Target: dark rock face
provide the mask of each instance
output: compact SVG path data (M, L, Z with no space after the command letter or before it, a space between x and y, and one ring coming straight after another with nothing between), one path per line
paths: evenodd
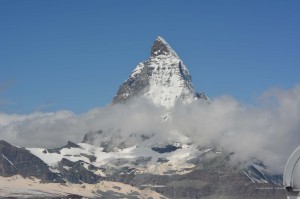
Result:
M68 141L67 145L63 146L59 148L55 148L49 149L44 150L43 153L56 153L60 154L61 149L68 148L68 149L73 148L80 148L80 146L70 141Z
M176 150L181 148L182 147L178 147L173 145L167 145L163 147L153 147L151 148L152 150L157 152L160 153L169 153Z
M273 183L278 185L282 184L282 176L280 175L273 175L270 173L266 172L262 172L255 168L254 165L258 165L257 162L256 164L247 166L245 169L245 172L248 173L249 176L253 176L256 179L260 179L261 181L265 181L269 183Z
M13 146L8 143L4 141L0 141L0 176L8 177L19 174L24 177L35 177L40 179L44 182L52 182L63 183L65 182L59 174L51 172L49 166L45 164L42 160L32 154L24 148L20 148Z
M90 164L88 169L87 170L84 166L84 162L82 161L73 162L64 158L59 162L58 168L60 172L69 182L73 183L82 184L83 182L86 183L92 184L97 183L102 179L104 178L100 177L102 176L96 175L91 171L89 170L95 170L99 169L91 165Z
M160 55L163 55L171 53L170 50L170 48L166 43L161 37L158 37L154 42L151 49L151 55L152 57Z
M74 148L82 148L80 146L70 141L68 141L67 145L66 145L61 148L69 148L67 149Z
M164 163L166 163L170 161L166 158L158 158L157 162Z
M149 64L148 60L147 62L142 62L147 66L142 68L142 69L140 74L134 77L130 76L120 87L116 95L113 99L113 104L119 103L123 103L132 98L132 97L136 97L141 96L141 94L147 91L149 84L149 80L153 70L151 67L147 67Z
M201 99L208 100L210 99L203 93L196 93L195 95L197 99Z

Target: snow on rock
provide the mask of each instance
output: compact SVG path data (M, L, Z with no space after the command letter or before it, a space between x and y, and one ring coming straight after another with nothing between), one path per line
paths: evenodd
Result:
M188 103L199 97L200 95L196 93L192 85L191 76L183 62L176 53L162 37L158 37L154 42L151 51L151 57L147 60L137 65L137 66L127 80L122 84L113 100L114 103L124 102L134 97L141 96L148 98L158 106L162 106L168 109L174 106L174 105L179 98L183 103ZM207 98L204 94L201 98Z
M11 165L15 167L13 163L2 153L2 157L8 161Z
M64 148L56 153L50 153L45 151L47 150L40 148L27 148L31 153L38 157L55 170L58 166L58 163L64 158L73 162L80 161L84 162L84 166L87 170L89 164L90 164L98 168L102 168L108 165L113 166L113 165L121 167L130 165L135 167L136 171L139 173L148 173L164 175L171 170L176 171L177 174L183 174L187 172L186 169L194 167L192 163L187 163L189 159L196 157L197 155L201 155L202 151L199 151L196 146L183 145L179 147L178 142L173 145L177 147L177 150L164 153L159 153L152 149L152 147L148 145L150 143L144 143L123 149L119 149L116 151L108 152L104 152L102 147L99 147L84 143L79 143L80 148ZM106 173L100 170L96 170L92 172L99 174L101 176L106 176ZM96 159L92 162L87 156L92 156ZM165 164L162 160L168 160ZM68 171L70 168L65 167Z

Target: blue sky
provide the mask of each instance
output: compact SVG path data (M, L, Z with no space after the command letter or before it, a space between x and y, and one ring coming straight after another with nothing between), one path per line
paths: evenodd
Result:
M158 35L163 36L179 55L191 73L195 88L200 92L204 92L211 98L226 94L230 95L245 103L252 104L256 96L273 87L290 88L299 83L300 71L300 0L284 0L224 1L220 0L206 1L128 1L64 0L32 1L0 0L0 112L24 114L36 111L54 111L65 109L78 113L83 113L94 107L101 107L111 102L120 84L126 79L137 64L149 57L152 43Z

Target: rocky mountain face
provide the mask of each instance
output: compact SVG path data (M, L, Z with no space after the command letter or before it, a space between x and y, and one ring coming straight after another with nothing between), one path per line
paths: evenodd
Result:
M52 149L36 148L22 148L16 147L4 141L0 141L0 182L22 182L24 187L21 191L27 190L26 195L34 198L38 192L40 198L63 197L72 194L78 198L82 196L90 198L177 198L182 199L195 198L214 199L218 198L229 199L281 199L286 198L285 191L282 187L282 176L272 174L262 161L254 159L251 163L233 163L231 159L234 153L216 145L202 146L192 141L186 142L162 140L155 132L150 134L131 134L127 137L122 137L122 129L102 129L86 133L82 142L77 144L69 142L64 146ZM183 104L199 100L210 101L206 95L196 93L193 87L190 74L182 61L177 54L163 38L158 37L152 46L150 58L137 66L126 81L122 84L113 100L113 104L122 103L129 103L134 98L145 98L151 101L157 106L169 112L180 100ZM22 198L19 191L12 188L8 187L0 187L0 197L16 196ZM129 145L126 139L138 140ZM34 182L37 188L33 192L31 187ZM173 121L162 121L163 125ZM76 193L68 190L81 190ZM39 178L43 184L35 181ZM22 179L14 177L20 175Z
M207 99L206 95L196 93L192 84L191 77L186 67L175 51L170 46L162 37L158 37L154 42L151 51L151 55L149 59L137 65L137 66L126 81L121 85L116 95L113 99L113 103L125 102L134 97L146 97L156 104L170 109L175 104L176 100L180 100L184 102L190 102L195 99L199 98L203 99Z
M53 172L51 167L37 157L33 155L27 150L24 148L19 148L12 145L4 141L0 140L0 154L1 152L0 161L0 176L8 177L19 174L24 177L36 177L42 180L42 182L48 182L65 183L60 174Z

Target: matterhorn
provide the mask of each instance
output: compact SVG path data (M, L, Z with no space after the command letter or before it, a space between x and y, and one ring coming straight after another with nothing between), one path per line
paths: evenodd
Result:
M143 97L147 98L156 104L168 108L172 108L177 100L187 103L197 99L208 99L205 95L196 93L194 89L189 71L177 54L163 38L159 36L154 42L151 49L151 55L149 59L137 65L137 66L126 81L121 85L116 95L113 99L113 103L125 102L134 97Z

